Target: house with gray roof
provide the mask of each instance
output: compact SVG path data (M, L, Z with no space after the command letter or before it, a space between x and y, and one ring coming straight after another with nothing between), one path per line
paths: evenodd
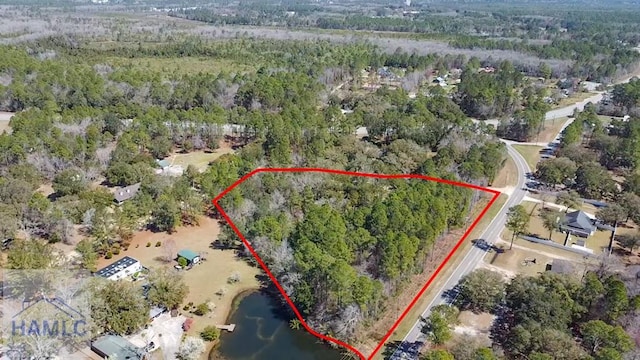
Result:
M96 340L91 343L91 350L104 358L117 359L142 360L147 358L146 353L143 349L136 346L123 337L115 335L106 335L96 339Z
M114 194L114 201L119 205L132 198L136 195L140 188L141 183L137 183L132 185L124 187L117 188Z
M560 230L569 234L580 237L586 238L594 234L596 230L596 226L594 224L592 220L587 214L582 211L575 211L570 213L566 214L564 221L560 225Z

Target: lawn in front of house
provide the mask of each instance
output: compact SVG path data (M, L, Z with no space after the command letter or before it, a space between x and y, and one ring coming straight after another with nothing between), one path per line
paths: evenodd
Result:
M542 204L532 202L528 201L524 201L521 205L523 205L531 215L527 232L533 236L545 239L549 238L550 231L544 227L543 221L541 216ZM611 231L596 230L594 234L586 239L585 246L590 249L593 250L594 254L599 254L608 247L611 235ZM551 235L551 240L556 243L560 244L564 244L564 242L567 234L554 230ZM632 233L636 231L634 226L628 227L618 227L616 234L619 235ZM518 238L518 241L522 241L528 244L540 246L549 251L558 251L554 248L548 247L541 244L534 244ZM511 240L511 232L505 228L502 234L502 238L506 240ZM576 243L577 240L584 240L584 239L571 236L567 244L569 246ZM554 208L548 208L557 212L557 216L562 219L565 213ZM586 211L593 215L593 211Z

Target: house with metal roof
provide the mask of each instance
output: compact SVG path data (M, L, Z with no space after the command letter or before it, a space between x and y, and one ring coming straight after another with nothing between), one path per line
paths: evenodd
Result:
M560 225L560 230L569 234L581 237L586 238L594 234L596 230L596 226L594 225L593 221L587 214L582 211L575 211L570 213L566 214L564 221Z
M132 185L124 187L117 188L114 194L114 199L117 204L120 205L124 202L132 198L136 195L140 188L141 183L137 183Z
M104 358L117 359L143 360L147 358L145 350L136 346L123 337L115 335L106 335L97 339L91 343L91 350Z
M178 252L178 258L183 257L186 261L187 259L187 264L190 265L198 263L200 260L200 256L195 252L191 250L187 249L183 249Z
M123 279L129 277L143 269L141 263L136 259L132 258L126 255L125 257L97 271L95 274L97 276L103 277L110 280L118 280Z

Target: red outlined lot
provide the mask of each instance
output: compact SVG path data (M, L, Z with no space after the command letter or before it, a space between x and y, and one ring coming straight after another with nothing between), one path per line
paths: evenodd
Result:
M407 314L427 289L464 241L500 195L498 191L470 184L415 174L384 174L362 173L320 168L259 168L245 175L213 199L213 204L244 244L249 250L278 289L292 309L298 319L307 331L320 339L334 343L350 350L363 360L370 360L377 354ZM365 355L352 346L334 338L318 333L309 327L292 301L257 253L236 226L218 202L223 197L239 185L254 175L266 172L280 172L284 173L311 172L363 177L383 179L420 179L469 188L494 194L491 199L478 216L438 267L418 293L378 344L371 354Z

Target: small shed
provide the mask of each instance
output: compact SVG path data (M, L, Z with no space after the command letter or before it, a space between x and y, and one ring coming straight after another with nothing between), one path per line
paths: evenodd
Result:
M187 249L183 249L178 252L178 258L182 257L183 258L187 260L187 264L189 264L189 265L198 263L200 260L200 256L195 252L191 250Z
M161 160L157 159L156 162L159 167L163 170L164 170L170 167L171 165L171 163L167 160L165 159Z
M192 318L187 318L184 322L182 326L183 331L188 331L191 327L194 321Z

